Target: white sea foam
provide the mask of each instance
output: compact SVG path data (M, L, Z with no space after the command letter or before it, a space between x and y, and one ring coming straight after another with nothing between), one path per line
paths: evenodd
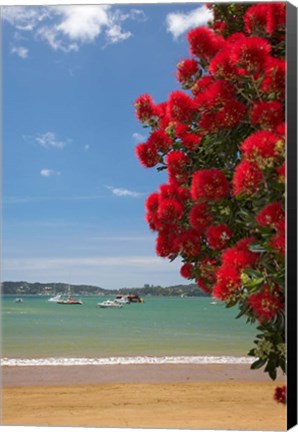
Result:
M161 357L141 356L136 357L117 357L95 358L65 358L57 357L45 358L23 359L1 358L1 366L70 366L93 365L127 365L131 364L135 365L140 364L251 364L256 360L252 357L215 356L165 356Z

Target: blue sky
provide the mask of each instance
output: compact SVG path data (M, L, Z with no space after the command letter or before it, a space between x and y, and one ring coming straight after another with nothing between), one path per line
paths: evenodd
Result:
M170 92L180 87L175 77L176 63L189 56L185 35L190 28L205 24L208 18L208 10L201 4L154 4L91 6L8 7L3 10L2 29L3 39L3 226L2 279L17 281L62 282L91 284L107 288L136 287L147 283L166 285L188 282L179 276L180 262L171 263L155 255L155 234L150 231L144 219L144 203L147 195L156 190L160 184L166 182L165 174L143 168L136 159L134 152L135 145L146 140L147 130L142 128L135 117L133 105L136 98L142 93L150 93L157 103L164 101Z

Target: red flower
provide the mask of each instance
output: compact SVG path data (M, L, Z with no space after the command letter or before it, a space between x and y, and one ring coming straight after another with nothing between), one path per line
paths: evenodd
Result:
M284 257L285 255L286 250L285 233L285 222L284 220L280 220L277 225L277 234L272 237L269 243L269 247L270 245L280 256Z
M172 141L167 135L164 130L159 129L152 132L150 136L147 141L147 144L151 144L156 147L157 150L163 152L169 151L172 145Z
M177 78L179 82L183 84L186 83L192 79L193 77L198 71L199 70L197 61L193 59L186 59L182 61L177 65L178 72L177 70Z
M168 154L166 158L166 159L168 166L169 171L180 174L181 173L185 172L190 161L189 157L183 152L179 151L173 151L169 153Z
M158 208L160 199L160 195L156 192L151 194L147 197L147 199L145 205L146 210L155 213L157 213Z
M177 138L183 139L185 135L189 132L189 126L182 123L176 123L175 132Z
M271 321L275 317L278 312L283 309L284 305L281 299L280 292L277 287L272 293L267 285L265 285L262 291L250 295L247 302L258 319L261 324L264 321Z
M207 281L211 283L215 283L215 276L217 269L217 265L216 260L207 257L199 263L199 267L200 275Z
M190 45L190 50L191 54L196 56L200 58L205 58L210 59L223 47L225 42L222 36L216 35L213 31L206 27L199 27L192 30L187 34L187 38Z
M284 404L286 404L286 386L284 385L285 386L277 387L276 386L275 390L273 398L276 402Z
M213 83L214 81L213 77L209 75L205 75L197 81L191 89L191 91L195 96L206 89L209 85Z
M229 248L224 251L221 256L221 261L224 266L229 265L239 270L250 267L254 266L260 254L249 251L248 247L250 243L254 242L256 240L253 238L244 238L237 242L233 248Z
M244 140L241 145L241 149L246 157L251 161L261 161L261 163L263 159L271 159L278 155L278 151L276 145L279 140L278 136L275 133L267 131L257 131Z
M136 113L137 118L142 122L144 122L149 121L152 117L156 115L156 106L153 101L152 98L149 94L144 94L137 98L135 103Z
M269 42L265 39L257 37L248 37L241 39L231 47L231 58L234 62L241 70L245 75L256 74L263 71L265 65L269 54L270 54L271 48Z
M237 298L241 289L241 281L239 273L236 269L230 266L221 266L217 272L216 277L217 281L213 288L213 296L218 299L222 300L226 302L235 301Z
M188 134L187 134L183 137L182 142L183 147L190 151L195 151L200 144L201 142L201 137L192 133Z
M212 223L213 219L213 218L210 212L208 204L205 202L201 202L201 203L194 205L191 209L189 215L189 219L191 226L200 232L202 232Z
M285 24L285 3L280 3L270 3L266 4L262 3L252 6L246 11L244 18L245 27L245 31L248 33L258 34L267 33L271 35L275 32L282 29Z
M163 199L160 203L159 205L157 214L160 219L168 222L172 222L181 219L183 215L183 208L181 204L177 201L169 198L170 199Z
M228 80L234 80L238 78L238 70L235 64L231 59L230 54L230 49L224 49L217 54L211 61L208 69L211 74L217 78L220 78Z
M286 179L286 166L284 162L280 167L278 167L276 171L278 176L278 181L282 183L285 183Z
M187 94L183 92L178 90L179 91L172 92L169 97L167 109L167 113L170 118L175 121L186 123L191 122L197 110L197 106L193 99L190 98Z
M226 247L228 242L232 238L233 234L229 227L225 224L221 224L221 225L210 226L206 232L206 237L210 248L216 250L220 250Z
M286 65L285 61L277 58L272 57L268 57L264 66L265 73L265 77L261 85L262 89L266 94L275 93L279 94L283 98L285 94L285 81Z
M235 196L242 194L251 195L258 191L260 185L263 179L263 176L261 171L256 163L244 160L239 163L236 169L233 180L233 192Z
M158 235L156 239L156 254L162 257L170 257L177 254L179 252L179 248L176 245L175 241L178 234L177 231L177 227L173 225L165 227L164 228L164 229L158 233Z
M214 168L210 169L206 169L195 172L192 179L191 188L191 193L193 200L197 200L201 198L205 198L216 201L224 198L228 196L229 192L229 183L224 174L221 170Z
M283 208L280 202L272 202L266 206L257 214L256 219L257 223L261 226L266 227L276 227L279 221L284 220L285 216L285 213Z
M200 233L197 231L193 229L189 229L187 230L186 230L181 234L177 238L175 243L179 248L181 252L181 254L185 255L186 258L191 258L196 257L200 255L201 250L200 241L201 243Z
M250 34L256 34L265 32L266 30L268 18L268 5L261 3L250 7L246 12L244 17L245 31Z
M156 148L154 145L145 143L141 143L143 144L138 144L135 149L136 154L139 160L142 165L149 168L153 167L159 163L160 158Z
M190 263L186 263L181 267L180 272L181 276L187 279L191 279L192 277L192 273L194 268L192 264Z
M252 124L260 126L265 129L273 129L284 120L283 106L277 101L271 101L269 102L260 102L255 104L251 112L251 118Z

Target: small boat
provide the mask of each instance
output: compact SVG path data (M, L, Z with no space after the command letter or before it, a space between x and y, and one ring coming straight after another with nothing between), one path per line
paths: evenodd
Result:
M59 294L55 295L56 296L50 298L50 299L47 300L50 302L57 302L62 299L62 295L60 294Z
M209 303L212 305L216 305L217 303L217 301L213 301Z
M130 300L126 297L128 296L117 297L119 296L117 296L114 301L115 302L121 305L130 304Z
M23 303L23 299L21 298L17 298L13 301L16 303Z
M105 301L97 304L97 307L106 308L122 308L123 306L123 304L121 304L118 302L114 300L107 300Z
M77 299L73 297L68 297L67 299L63 300L59 300L55 303L57 304L70 305L83 305L83 304L82 300Z

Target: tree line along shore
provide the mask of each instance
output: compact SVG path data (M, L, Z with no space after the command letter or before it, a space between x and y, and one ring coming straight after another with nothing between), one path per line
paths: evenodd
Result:
M105 289L104 288L90 285L75 285L63 283L38 283L40 282L31 283L22 281L20 282L8 282L2 282L2 295L53 295L58 293L63 294L67 294L70 289L72 295L89 296L98 295L135 294L141 296L172 296L195 297L204 297L209 296L198 288L197 284L177 285L164 287L157 285L146 284L142 287L136 287L132 288L126 287L113 290Z

